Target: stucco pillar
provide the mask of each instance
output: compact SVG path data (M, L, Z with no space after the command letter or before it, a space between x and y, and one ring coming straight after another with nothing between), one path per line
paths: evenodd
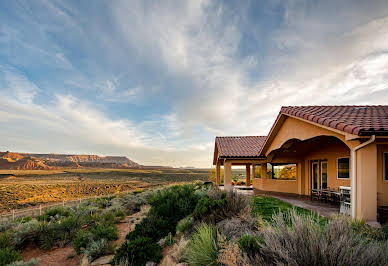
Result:
M246 167L246 186L250 186L250 174L251 176L250 168L250 164L247 164Z
M267 177L267 165L268 164L265 163L261 164L261 177L262 179L266 179Z
M296 179L298 186L298 194L301 195L303 194L304 190L304 184L305 182L303 165L304 165L303 161L298 161L296 167Z
M231 190L232 188L232 163L229 161L225 161L224 164L224 186L225 190Z
M357 204L356 205L356 218L363 219L369 222L375 222L377 219L377 149L376 144L372 143L362 148L356 152L357 168L356 174L357 178L356 197Z
M221 182L221 177L220 179L221 171L221 167L220 162L217 161L216 168L216 185L219 186Z

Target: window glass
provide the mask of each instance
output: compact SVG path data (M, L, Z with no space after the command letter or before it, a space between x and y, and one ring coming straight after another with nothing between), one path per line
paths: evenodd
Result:
M255 165L255 169L254 178L261 178L261 166L259 165Z
M267 165L267 174L270 178L274 179L285 180L295 180L296 178L296 164L270 164L269 168Z
M338 178L343 179L345 179L349 178L349 157L345 157L347 158L338 158L337 161L337 167L338 175L337 173Z
M384 167L385 171L384 176L385 180L388 181L388 153L384 153Z

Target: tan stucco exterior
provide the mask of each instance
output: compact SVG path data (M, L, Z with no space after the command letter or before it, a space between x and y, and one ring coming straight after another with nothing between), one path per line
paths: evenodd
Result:
M388 139L383 137L377 137L374 142L359 149L354 153L358 146L368 140L370 137L361 137L330 128L302 119L287 115L280 115L269 135L261 154L266 159L256 160L238 160L228 159L223 162L225 169L225 185L227 189L231 187L231 165L240 165L246 163L248 177L248 167L255 164L261 164L261 178L252 178L252 184L255 189L304 195L310 195L311 187L311 162L316 160L319 164L323 161L327 162L327 186L332 189L337 189L341 186L351 186L352 172L351 167L352 153L356 156L356 199L355 217L370 221L376 221L377 211L377 206L388 206L388 181L384 181L383 170L383 153L388 151ZM296 163L296 180L279 180L267 178L266 162L275 163ZM349 178L341 179L337 177L337 158L349 157ZM253 169L250 173L254 173Z

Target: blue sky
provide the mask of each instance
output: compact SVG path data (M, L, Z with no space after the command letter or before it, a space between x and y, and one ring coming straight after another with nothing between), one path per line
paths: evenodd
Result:
M171 1L68 1L36 1L0 1L0 150L31 152L92 153L102 155L125 155L141 164L210 167L215 135L266 135L282 105L361 104L388 104L388 1L210 1L205 0Z

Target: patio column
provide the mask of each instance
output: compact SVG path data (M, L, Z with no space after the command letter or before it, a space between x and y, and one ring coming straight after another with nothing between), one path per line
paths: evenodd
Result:
M256 164L252 163L252 167L251 180L253 183L253 179L255 178L255 165Z
M221 184L221 180L220 175L221 169L220 165L221 166L219 161L217 159L216 170L216 185L218 186Z
M356 218L363 219L368 222L376 222L377 216L377 145L372 143L356 151L357 154L356 159L357 163L356 170L357 179L356 190L355 192L352 186L352 193L356 192Z
M229 161L225 161L224 164L224 186L225 190L231 190L232 188L232 163Z
M262 163L261 166L261 177L262 179L266 179L267 177L267 163Z
M247 164L246 167L246 186L250 186L250 174L251 176L250 169L250 164Z

